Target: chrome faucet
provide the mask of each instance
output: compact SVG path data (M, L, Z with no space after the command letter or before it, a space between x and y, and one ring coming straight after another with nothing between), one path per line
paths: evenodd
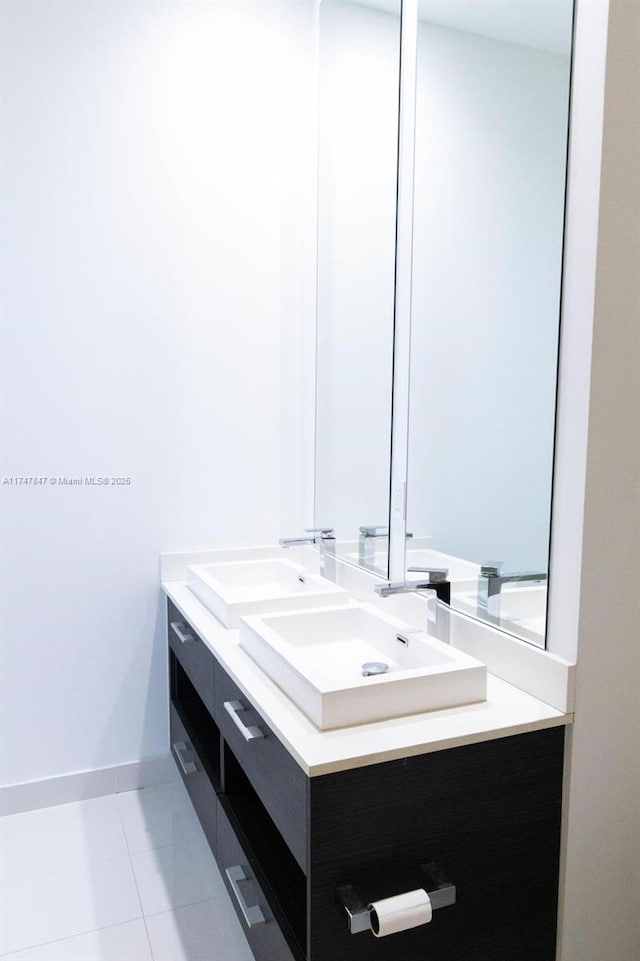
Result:
M336 540L334 528L317 528L305 529L306 536L290 538L279 538L279 546L285 548L307 545L319 547L320 557L320 562L319 566L321 575L335 581L336 577L335 554L335 544Z
M450 606L451 594L451 584L448 569L444 568L427 567L419 566L411 566L407 568L407 573L421 573L427 575L428 590L429 589L435 592L439 600Z
M502 588L505 583L539 583L546 582L548 578L547 572L526 571L506 573L502 573L502 562L492 561L482 565L478 582L478 593L477 604L478 614L486 618L500 620L500 604Z
M414 592L421 594L428 594L431 598L435 593L435 611L427 612L427 631L431 631L439 640L449 643L449 609L451 594L451 585L448 575L448 570L443 568L432 568L410 567L407 571L426 574L424 578L413 581L389 582L375 585L374 590L379 596L384 597L396 594Z
M359 557L358 555L359 566L364 567L370 570L375 570L375 556L377 541L384 539L388 541L389 535L389 528L385 526L377 526L361 526L359 529ZM406 533L405 537L408 540L413 538L413 533Z

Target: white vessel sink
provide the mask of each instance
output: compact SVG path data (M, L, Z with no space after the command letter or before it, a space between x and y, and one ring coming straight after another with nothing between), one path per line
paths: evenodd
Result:
M187 586L228 629L238 626L240 616L246 614L345 604L349 601L349 593L323 577L310 573L305 567L285 559L262 559L256 560L212 563L188 566Z
M344 607L243 617L240 623L240 645L262 669L320 729L337 728L486 700L486 667L469 656L409 627L403 622L367 605L353 603ZM363 677L362 664L382 662L388 665L387 673Z

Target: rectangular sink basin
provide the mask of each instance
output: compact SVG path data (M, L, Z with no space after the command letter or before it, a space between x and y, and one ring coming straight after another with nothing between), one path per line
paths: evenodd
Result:
M243 617L240 623L240 645L261 668L320 729L338 728L486 700L486 667L475 659L410 627L405 623L368 605L353 603L347 607ZM386 673L363 677L363 664L387 664Z
M227 628L234 628L238 626L240 616L246 614L345 604L349 601L349 593L323 577L311 573L302 566L286 559L277 558L246 561L222 562L188 566L187 586Z

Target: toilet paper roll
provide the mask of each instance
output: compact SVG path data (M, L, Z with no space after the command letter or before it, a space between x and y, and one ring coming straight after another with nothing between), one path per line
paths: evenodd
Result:
M371 927L375 937L382 937L419 926L430 922L432 918L432 908L429 896L425 890L417 889L399 895L373 902L367 906L370 911Z

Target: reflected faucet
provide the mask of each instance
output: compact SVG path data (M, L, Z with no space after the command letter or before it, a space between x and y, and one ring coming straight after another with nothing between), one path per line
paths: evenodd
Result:
M384 597L396 594L415 592L423 595L427 593L430 598L435 594L435 613L427 612L427 632L430 628L432 633L440 640L449 643L449 609L451 594L451 583L448 577L448 570L443 568L429 568L413 567L408 569L411 572L419 572L427 576L419 580L413 581L387 582L375 585L374 590L379 596Z
M321 575L335 582L336 578L335 551L336 538L334 529L326 527L305 529L306 536L291 538L279 538L279 546L284 548L307 545L318 546L320 554L320 562L319 567Z
M383 539L388 541L389 535L389 528L385 526L377 526L361 526L359 529L359 548L358 561L360 566L370 570L375 570L375 557L377 542ZM412 533L406 533L405 537L408 540L414 537Z
M526 571L506 573L502 573L502 562L492 561L482 565L478 585L478 601L477 605L478 615L485 618L500 621L500 609L501 593L503 585L509 583L539 583L546 582L548 578L547 572Z

